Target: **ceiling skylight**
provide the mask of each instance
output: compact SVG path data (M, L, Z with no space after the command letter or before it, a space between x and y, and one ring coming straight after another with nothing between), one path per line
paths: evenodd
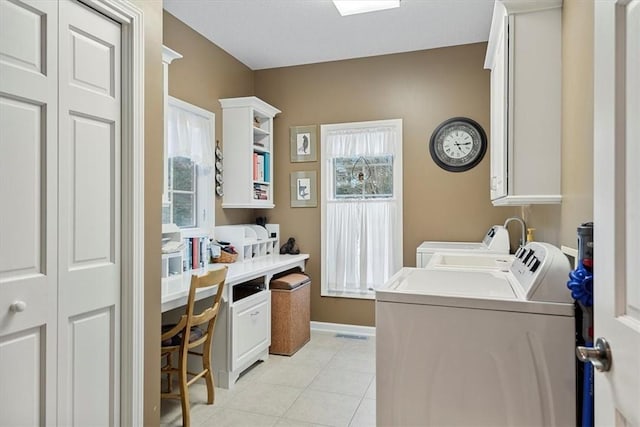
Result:
M400 3L400 0L332 0L341 15L344 16L356 14L390 9L399 7Z

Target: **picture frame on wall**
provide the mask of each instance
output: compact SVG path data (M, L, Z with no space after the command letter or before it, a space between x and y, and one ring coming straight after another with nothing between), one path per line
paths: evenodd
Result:
M309 125L307 126L295 126L290 128L290 162L312 162L317 160L317 125Z
M317 194L316 171L300 171L290 173L290 207L317 207Z

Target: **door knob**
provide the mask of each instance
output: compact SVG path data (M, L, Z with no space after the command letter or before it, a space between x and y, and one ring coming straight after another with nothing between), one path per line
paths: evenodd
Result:
M611 352L609 344L605 339L601 337L597 339L594 347L588 347L580 346L576 347L576 354L578 359L583 362L590 362L599 372L606 372L610 370L611 364Z
M14 312L15 313L24 311L26 308L26 303L23 301L17 300L19 301L14 301L10 306L10 311Z

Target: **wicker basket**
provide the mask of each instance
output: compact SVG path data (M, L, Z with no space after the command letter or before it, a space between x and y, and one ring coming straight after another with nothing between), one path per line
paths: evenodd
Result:
M224 251L220 251L220 256L218 257L212 258L212 262L215 263L231 263L235 262L238 256L238 254L232 254Z

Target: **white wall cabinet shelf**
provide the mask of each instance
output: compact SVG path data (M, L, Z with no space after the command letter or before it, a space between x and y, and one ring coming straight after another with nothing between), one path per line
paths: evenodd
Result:
M519 206L533 204L558 204L561 200L561 0L549 0L524 2L512 0L496 0L484 68L491 69L491 135L490 142L491 164L490 192L493 204Z
M228 98L219 100L223 109L223 155L224 161L223 208L242 208L261 209L274 207L273 168L273 118L281 111L256 97L243 97L241 98Z

